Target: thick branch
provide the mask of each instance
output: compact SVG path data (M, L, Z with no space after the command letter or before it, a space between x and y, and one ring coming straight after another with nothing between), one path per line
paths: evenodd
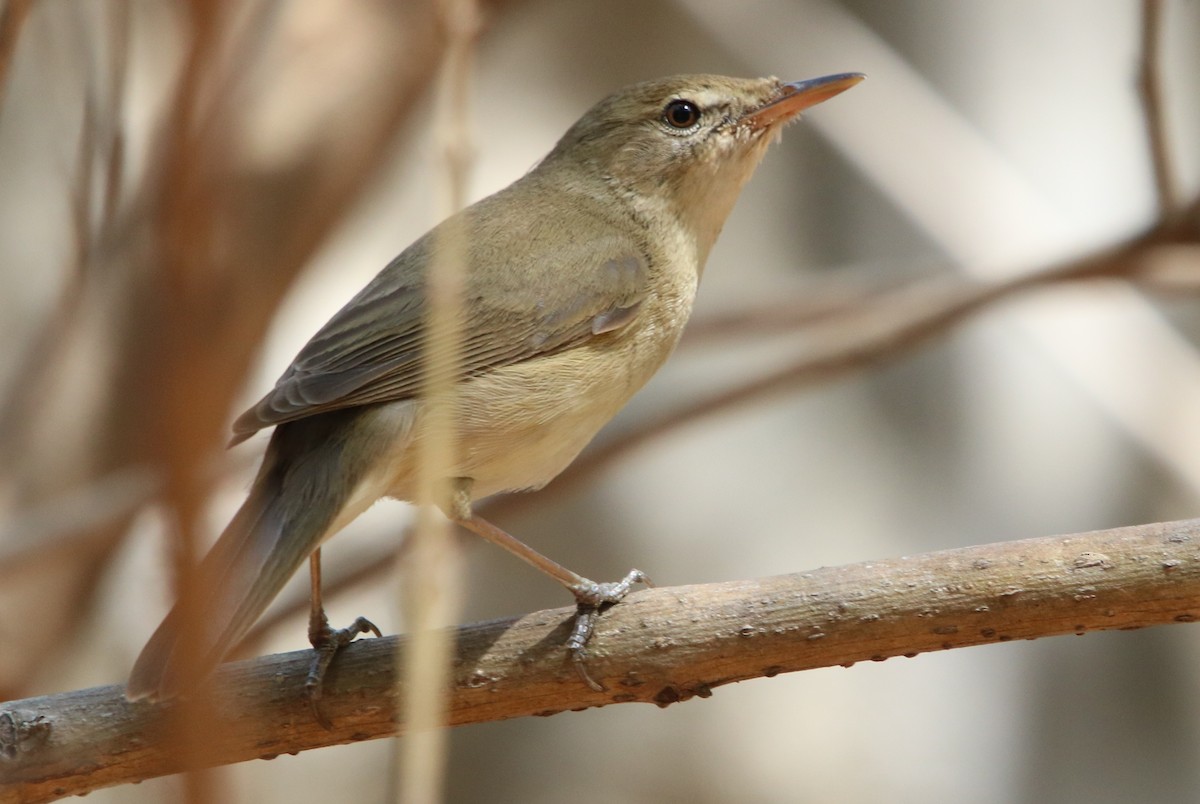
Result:
M1200 613L1200 519L973 547L753 580L646 590L604 613L594 640L588 670L608 688L600 694L581 682L562 654L572 610L560 609L463 627L457 631L449 723L457 725L632 702L666 704L708 695L721 684L785 672L1018 639L1193 621ZM308 652L287 653L222 666L203 705L214 719L202 763L214 766L394 734L396 637L353 643L332 667L323 706L334 728L326 732L314 719L302 694ZM127 704L118 685L10 702L0 707L0 801L34 802L181 771L181 763L169 743L169 710L153 704Z

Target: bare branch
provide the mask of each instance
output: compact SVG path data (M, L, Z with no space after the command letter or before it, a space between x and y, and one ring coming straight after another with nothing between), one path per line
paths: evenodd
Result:
M9 0L0 12L0 111L2 111L5 90L9 71L21 28L33 6L33 0Z
M221 443L227 413L273 312L295 276L334 229L386 157L405 118L429 82L443 42L430 2L379 8L373 35L356 54L370 85L350 87L329 81L316 105L344 112L326 123L294 127L295 147L264 163L241 141L264 94L248 69L222 84L229 58L268 49L226 46L239 33L232 4L193 3L182 72L136 186L120 187L123 159L122 110L126 6L118 3L113 15L111 81L89 120L78 197L92 199L93 151L100 159L103 207L78 207L79 227L94 226L77 275L85 281L68 283L25 358L0 410L0 480L17 515L54 505L54 501L124 471L153 472L185 534L209 481L205 469ZM59 604L46 615L45 636L33 637L0 682L18 688L82 618L74 615L125 532L128 515L81 521L81 549L61 562L76 565L46 581L62 587L46 597ZM21 616L18 588L0 587L5 617ZM283 37L286 28L258 25L244 35L259 43L267 36ZM35 578L27 563L14 572L25 579ZM8 3L8 22L19 4Z
M439 0L438 13L447 38L438 84L434 131L439 152L438 217L444 219L426 278L425 348L427 356L421 391L422 434L411 447L416 453L418 518L412 533L410 561L403 566L404 610L412 637L402 662L401 685L412 692L404 697L398 717L411 725L411 737L398 744L395 800L432 803L443 800L449 737L445 725L449 678L454 646L447 626L460 620L464 593L463 568L449 521L437 513L437 505L451 493L448 481L455 473L462 424L455 419L461 392L456 379L465 360L463 318L468 275L468 227L454 215L468 204L468 178L475 159L470 119L472 76L481 21L476 0Z
M1164 116L1161 69L1161 39L1163 8L1162 0L1142 0L1141 56L1138 79L1139 91L1143 108L1160 214L1165 219L1171 219L1179 209L1179 197Z
M709 695L720 685L779 673L1021 639L1194 621L1200 612L1200 519L987 545L752 580L646 590L604 613L593 646L589 671L608 688L598 693L580 682L561 651L574 610L558 609L458 628L449 717L457 725L633 702L666 704ZM218 739L206 740L201 765L220 765L395 734L396 688L394 662L403 637L354 642L331 668L323 706L334 726L327 731L315 721L303 693L309 655L302 651L224 665L203 694ZM36 802L181 771L179 756L165 741L170 708L126 702L118 685L10 702L0 707L0 799Z

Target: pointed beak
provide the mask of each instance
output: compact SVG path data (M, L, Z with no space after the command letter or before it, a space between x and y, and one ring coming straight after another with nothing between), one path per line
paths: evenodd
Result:
M782 85L774 98L743 117L741 122L755 129L767 128L794 118L801 112L841 93L862 81L866 76L860 73L845 73L816 78Z

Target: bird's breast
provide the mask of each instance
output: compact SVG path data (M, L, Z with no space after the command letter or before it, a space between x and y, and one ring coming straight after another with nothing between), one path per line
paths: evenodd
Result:
M458 461L454 475L474 479L473 496L479 498L504 491L540 488L564 470L597 433L655 373L672 351L689 316L696 287L695 270L655 283L655 289L640 308L634 321L618 331L602 333L572 347L488 371L461 382L457 389ZM411 500L415 486L417 445L410 442L394 460L390 496ZM422 430L418 413L417 440Z
M624 331L603 334L572 348L499 369L469 380L460 387L462 475L474 478L477 497L507 490L541 488L567 467L600 430L656 372L674 348L690 310L690 299L654 299L640 310L637 319Z

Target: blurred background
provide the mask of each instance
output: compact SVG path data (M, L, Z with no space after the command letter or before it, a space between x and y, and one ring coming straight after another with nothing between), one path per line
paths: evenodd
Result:
M235 4L8 0L0 15L0 461L0 700L120 681L172 599L172 519L151 501L165 486L197 520L194 550L212 540L241 500L266 437L220 454L227 422L269 388L307 338L397 252L435 223L439 189L431 91L442 52L436 10L417 0L257 0ZM1110 248L1195 203L1200 181L1200 3L1121 0L842 0L617 0L605 3L483 2L472 94L473 200L525 173L588 106L623 84L683 71L797 79L858 70L870 79L791 126L745 190L709 261L689 336L666 367L597 440L610 444L665 413L806 358L820 336L803 324L805 309L841 308L876 289L932 279L1000 281ZM1122 282L1064 283L988 307L918 348L662 431L579 485L549 488L495 509L499 525L592 579L616 578L635 565L664 585L747 578L974 544L1194 516L1200 504L1200 321L1194 293L1200 258L1194 243L1156 251L1176 273L1175 292L1148 292ZM1200 795L1200 630L1178 627L982 647L744 682L666 709L634 705L461 728L452 733L447 799L456 802L876 802L1194 802ZM228 801L388 800L395 746L384 740L241 764L220 771ZM413 510L380 503L323 551L330 578L377 564L384 568L326 601L335 625L364 613L388 632L403 631L391 558ZM465 622L566 605L561 588L492 547L469 541ZM1146 8L1160 10L1162 101L1169 174L1157 180L1139 84ZM714 321L779 306L794 299L797 325L704 332ZM91 793L97 802L172 801L177 778ZM279 621L255 649L267 653L306 646L303 609ZM304 600L305 580L279 600Z

